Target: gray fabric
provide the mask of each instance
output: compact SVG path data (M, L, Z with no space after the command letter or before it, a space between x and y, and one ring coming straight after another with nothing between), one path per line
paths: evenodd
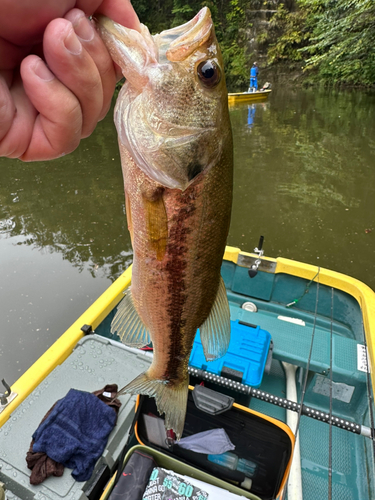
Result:
M207 454L221 454L236 448L230 440L224 429L220 428L195 434L181 439L177 444L182 448L190 450L198 453Z

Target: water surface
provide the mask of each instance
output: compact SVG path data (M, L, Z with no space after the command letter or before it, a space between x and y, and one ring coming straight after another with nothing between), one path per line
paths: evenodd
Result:
M375 94L361 93L357 91L348 92L307 91L282 89L273 93L267 103L234 107L231 115L235 142L235 183L234 206L229 242L244 249L253 248L258 240L257 235L264 234L266 238L265 246L266 254L273 256L282 256L315 264L348 274L366 283L375 290Z
M375 288L375 95L364 92L337 92L285 89L274 90L268 102L231 108L235 153L235 181L233 213L228 243L250 251L257 245L260 234L265 236L264 250L267 256L281 256L322 266L351 275ZM126 225L122 176L113 119L109 114L91 137L83 141L77 151L63 158L49 162L24 164L16 160L0 159L0 379L5 377L10 385L50 346L131 262L131 247Z

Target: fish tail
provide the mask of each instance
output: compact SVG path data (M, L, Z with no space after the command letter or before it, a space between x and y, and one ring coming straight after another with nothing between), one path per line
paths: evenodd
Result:
M119 391L118 396L122 394L142 394L155 398L158 411L160 415L165 414L165 427L167 430L171 429L175 432L177 440L181 438L183 431L185 421L188 392L188 375L186 372L186 378L178 383L172 383L164 380L152 379L146 371L138 376L131 382Z

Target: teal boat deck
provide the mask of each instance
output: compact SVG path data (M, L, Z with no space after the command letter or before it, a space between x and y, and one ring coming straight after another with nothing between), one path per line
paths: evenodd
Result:
M260 389L285 399L286 395L285 375L280 361L285 361L306 368L306 352L309 352L314 325L297 325L277 319L277 311L272 313L258 309L256 313L243 310L236 304L231 302L231 317L247 323L255 324L270 332L274 345L272 368L269 374L265 374ZM338 428L332 428L332 499L337 500L356 500L369 498L366 455L371 450L371 441L366 438ZM302 416L299 434L301 446L303 491L303 500L314 500L327 498L329 454L328 446L329 434L329 426L325 423ZM349 404L333 398L333 414L343 418L369 426L368 415L362 415L366 404L366 374L357 371L356 340L334 334L333 339L333 365L334 381L355 388ZM313 353L310 365L309 381L304 402L308 406L329 412L329 394L315 393L316 389L323 392L324 382L329 375L330 326L319 325L315 329ZM286 410L258 399L252 399L250 408L286 422ZM289 317L300 316L294 314L292 309ZM348 362L343 367L342 359ZM363 481L357 481L362 475ZM358 456L363 459L358 463Z
M314 283L309 287L309 292L304 294L307 284L290 276L265 275L261 280L249 279L246 268L241 268L226 262L223 266L222 273L227 286L232 320L238 319L243 322L259 326L270 333L274 344L272 369L263 378L261 389L280 397L286 398L285 374L281 362L285 361L300 367L298 402L301 398L301 388L304 378L313 334L314 339L304 404L329 413L330 341L332 330L332 376L334 384L332 406L332 413L337 416L370 427L368 411L367 374L357 369L357 345L363 344L363 329L359 305L353 298L342 292L335 290L333 297L330 288ZM372 455L372 443L370 439L349 432L339 428L332 428L332 500L361 500L373 498ZM329 425L302 415L299 433L300 438L303 492L303 500L314 500L328 498L329 436ZM258 399L252 399L250 408L286 422L286 410ZM250 300L257 306L258 312L250 312L241 308L242 303ZM297 320L297 324L282 320L279 315ZM288 308L284 306L303 296L298 303ZM317 314L314 320L317 292L318 296Z

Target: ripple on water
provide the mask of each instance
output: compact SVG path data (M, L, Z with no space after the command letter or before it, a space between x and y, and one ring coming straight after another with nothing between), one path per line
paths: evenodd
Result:
M14 220L14 218L8 218L6 219L0 219L0 234L2 234L10 232L15 228L16 224Z

